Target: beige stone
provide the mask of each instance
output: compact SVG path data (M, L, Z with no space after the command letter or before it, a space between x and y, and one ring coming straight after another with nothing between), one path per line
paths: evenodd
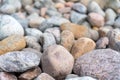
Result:
M61 34L61 45L67 49L69 51L70 51L74 41L74 37L73 33L67 30L64 30Z
M89 37L89 35L88 28L82 25L78 25L73 23L65 23L61 25L60 28L63 32L63 30L68 30L72 32L74 35L76 39L83 37Z
M96 45L94 41L91 39L83 37L84 38L80 38L74 42L71 52L75 59L79 58L79 57L88 52L95 49Z
M4 54L11 51L17 51L22 49L26 46L26 42L24 37L22 36L17 35L14 35L10 36L1 41L0 42L0 55Z

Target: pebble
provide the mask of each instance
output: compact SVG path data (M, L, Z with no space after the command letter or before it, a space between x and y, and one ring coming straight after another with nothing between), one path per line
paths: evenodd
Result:
M67 7L72 7L74 3L72 2L66 2L65 5Z
M120 16L115 20L114 25L115 28L120 28L120 22L119 24L120 20Z
M28 48L32 48L38 51L41 51L41 45L38 43L36 38L32 36L25 36L26 44Z
M115 50L120 51L119 45L120 41L120 30L118 29L114 29L110 31L109 31L107 35L107 36L109 39L109 47Z
M28 21L25 16L25 13L15 13L11 15L13 17L19 22L24 29L27 28L28 28Z
M88 12L91 13L92 12L97 13L104 17L105 15L105 14L98 4L94 1L92 1L88 4L88 8L87 6L88 10Z
M21 50L21 49L25 48L26 44L25 38L22 36L17 35L14 35L10 36L6 38L1 41L0 42L0 55L5 54L8 52L13 51Z
M36 53L41 59L42 53L41 52L32 48L25 48L23 49L22 50L22 51L26 51Z
M1 5L0 12L1 12L5 14L12 14L16 12L16 11L13 5L6 4L2 6Z
M14 34L17 35L24 35L24 31L22 26L12 17L8 15L0 15L0 40L1 40L5 38Z
M69 23L70 21L64 18L60 17L58 17L54 16L54 17L49 18L45 21L39 26L39 29L42 31L46 30L48 28L52 28L54 26L59 26L64 23Z
M72 12L71 11L71 8L69 7L66 7L58 9L59 12L63 14L68 13Z
M50 17L56 16L57 17L62 17L62 15L56 10L52 10L48 8L46 12L46 16L47 15Z
M97 78L99 80L119 80L120 78L120 73L119 75L120 67L119 65L120 61L120 53L111 49L96 49L98 50L94 50L90 52L89 52L82 56L78 58L75 62L73 70L74 73L80 76L87 76L85 75Z
M45 17L47 9L47 8L44 7L40 9L40 15L43 17Z
M78 77L66 79L64 80L98 80L91 77L87 76L83 76L85 77Z
M86 20L87 19L87 15L86 14L82 14L74 11L71 11L70 19L72 23L80 24Z
M41 73L38 77L33 80L55 80L53 77L46 73Z
M77 39L83 37L88 37L89 35L88 28L84 27L86 26L79 25L72 23L65 23L60 26L61 31L66 30L72 31L71 32L75 35L73 36Z
M8 4L14 6L15 10L16 11L20 10L22 8L22 4L21 4L20 0L3 0L3 5Z
M65 8L65 5L63 3L59 2L55 4L55 8L60 9L61 8Z
M90 29L91 29L91 25L90 24L88 21L85 21L81 24L79 25L82 25Z
M118 0L116 0L112 1L114 0L109 0L106 6L107 8L111 8L115 10L116 12L120 7L120 1Z
M61 17L58 17L54 16L56 17L52 17L48 19L47 18L47 22L53 24L55 26L59 26L64 23L70 22L70 21L66 19Z
M98 31L93 29L89 29L90 38L95 41L97 41L99 39L99 35Z
M32 36L36 38L37 40L38 43L43 35L43 33L39 30L35 28L26 28L25 31L26 36Z
M74 74L68 74L65 79L67 79L79 77L78 75Z
M113 28L110 26L105 26L103 27L102 27L98 30L100 37L106 37L109 31L111 31Z
M71 50L71 53L74 57L76 59L88 52L89 52L95 49L96 45L94 41L91 39L83 37L84 38L80 38L74 42L73 46Z
M55 38L52 33L43 33L43 43L42 41L43 46L43 50L47 49L49 46L56 44L56 42Z
M79 3L75 3L74 5L73 3L72 9L80 13L85 14L87 13L87 9L83 4Z
M105 22L106 20L105 25L109 26L112 26L113 25L115 20L117 16L116 14L112 9L108 8L105 12L106 16L105 14Z
M120 64L119 66L120 61L119 57L120 47L119 49L120 42L119 37L120 39L120 19L119 21L120 15L120 0L62 0L0 0L0 14L1 12L0 19L0 80L120 80Z
M23 8L25 8L25 10L29 15L35 13L39 14L39 10L37 9L32 6L28 5L27 5Z
M28 5L32 5L33 1L34 0L21 0L22 5L24 6Z
M0 80L17 80L17 77L15 75L5 72L0 72Z
M100 15L97 13L89 13L88 15L88 19L92 26L94 26L99 27L97 28L103 27L105 22L104 21L104 17ZM96 19L96 17L97 17L97 18Z
M9 52L5 54L0 56L0 64L1 62L0 67L0 71L11 72L23 72L27 70L35 67L39 65L40 61L40 57L35 53L26 51L12 51L14 52Z
M55 78L55 79L60 80L64 78L64 77L72 72L73 65L74 63L74 59L72 55L62 46L58 45L53 45L49 47L48 47L44 53L43 54L41 60L42 64L42 68L45 73L47 73Z
M108 37L103 37L99 39L96 43L96 48L99 49L104 49L108 46L109 42L109 41Z
M35 18L31 18L28 23L30 24L28 25L32 28L38 28L43 21L44 21L46 20L42 17L37 17Z
M55 36L56 43L60 43L60 29L57 27L53 27L55 28L49 28L45 30L45 33L49 33L53 34L54 38Z
M74 36L72 32L68 30L65 30L61 32L61 43L59 43L69 51L71 51L72 46L74 42Z
M32 80L37 77L37 76L41 74L41 69L38 67L31 69L25 72L19 76L19 80Z

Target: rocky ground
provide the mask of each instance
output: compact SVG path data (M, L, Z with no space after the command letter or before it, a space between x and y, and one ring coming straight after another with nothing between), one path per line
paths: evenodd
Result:
M120 80L120 0L65 0L8 0L0 0L0 80Z

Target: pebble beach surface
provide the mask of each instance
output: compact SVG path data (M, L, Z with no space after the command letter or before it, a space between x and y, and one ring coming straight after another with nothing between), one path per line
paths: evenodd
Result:
M120 80L120 0L63 0L0 0L0 80Z

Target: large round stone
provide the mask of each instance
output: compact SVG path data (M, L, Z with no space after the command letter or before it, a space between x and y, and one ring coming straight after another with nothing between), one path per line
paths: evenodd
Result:
M24 31L22 26L12 17L8 15L0 15L0 40L1 40L9 36L14 34L19 35L24 35Z
M72 70L74 62L74 59L72 55L63 47L59 45L53 45L49 47L48 46L48 50L47 48L46 50L43 54L41 60L42 64L42 68L44 72L49 74L50 75L54 77L58 80L60 80L65 77L66 77L66 75L70 74Z
M120 71L120 53L117 52L111 49L97 49L99 50L95 50L85 54L77 59L76 61L73 69L74 73L78 74L76 75L85 76L90 76L98 79L99 80L120 80L120 73L119 75Z

